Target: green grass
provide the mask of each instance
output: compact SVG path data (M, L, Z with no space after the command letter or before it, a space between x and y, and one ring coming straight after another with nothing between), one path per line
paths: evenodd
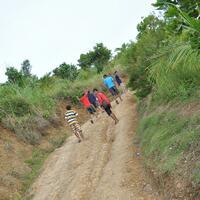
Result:
M32 158L24 162L31 168L31 172L24 176L23 179L23 185L22 192L23 194L29 189L31 185L38 176L40 172L41 168L49 153L50 152L48 152L44 150L39 149L35 149L32 154Z
M54 148L58 148L62 146L64 143L68 135L65 133L64 134L63 133L61 137L53 138L55 139L50 139L49 141L53 146Z
M39 143L41 136L40 131L38 131L38 120L46 125L46 121L51 121L51 117L56 114L56 105L60 99L65 99L71 102L72 104L77 103L77 96L79 96L88 89L98 88L103 89L102 77L104 73L106 73L111 70L111 67L107 67L101 74L97 74L94 68L93 69L86 71L81 70L76 80L74 81L70 81L65 79L61 79L54 77L46 77L40 80L35 81L34 84L28 82L25 87L20 87L14 84L6 84L0 86L0 122L6 127L14 131L19 139L20 139L31 144L35 144Z
M194 96L199 96L198 92L199 88L200 72L199 62L200 58L199 51L192 49L191 45L187 42L180 41L180 39L175 38L169 42L170 44L160 49L157 54L152 57L151 65L149 67L150 71L149 75L154 84L154 98L158 101L164 102L168 102L173 100L180 101L184 101Z
M179 166L181 161L184 159L184 155L190 152L191 146L195 144L200 138L199 132L200 130L199 124L200 120L200 116L186 117L180 117L177 113L173 112L165 112L158 114L154 113L148 116L141 119L137 132L141 140L142 149L147 160L147 165L151 165L151 167L155 168L162 173L173 173L177 166ZM200 177L200 174L197 175Z

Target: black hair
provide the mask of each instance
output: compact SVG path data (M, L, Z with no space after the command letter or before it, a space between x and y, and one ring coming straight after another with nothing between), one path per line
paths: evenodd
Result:
M66 108L67 110L71 110L71 105L67 105Z
M116 74L117 72L118 71L113 72Z
M108 76L105 74L104 73L103 78L106 78Z
M97 91L99 90L95 88L94 87L93 92Z

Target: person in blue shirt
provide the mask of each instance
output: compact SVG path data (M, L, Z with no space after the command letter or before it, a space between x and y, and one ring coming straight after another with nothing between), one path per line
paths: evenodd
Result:
M122 101L121 95L120 95L119 91L116 86L114 80L112 76L109 76L105 74L103 77L103 80L104 84L109 90L112 95L116 97L115 98L117 104L119 103L117 99L119 97L120 100Z

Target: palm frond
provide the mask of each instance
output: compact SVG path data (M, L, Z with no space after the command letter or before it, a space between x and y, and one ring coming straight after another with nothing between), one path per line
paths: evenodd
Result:
M198 19L191 17L185 12L183 11L178 7L175 4L171 3L167 3L165 4L173 7L179 12L179 13L181 17L188 26L185 26L185 27L190 29L194 31L200 32L200 21Z

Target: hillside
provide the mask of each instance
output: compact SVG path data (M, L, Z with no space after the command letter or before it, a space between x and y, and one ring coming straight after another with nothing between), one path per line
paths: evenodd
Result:
M135 137L135 131L137 123L137 115L135 103L131 94L127 94L119 105L113 104L114 111L119 119L119 123L115 126L113 121L104 113L102 114L96 119L94 124L88 122L83 125L83 131L86 137L85 141L79 144L74 136L68 138L63 146L52 153L45 164L44 169L42 173L33 185L30 194L34 200L59 199L87 200L92 199L101 200L110 199L108 200L123 199L132 199L155 200L162 199L156 190L152 188L150 180L147 176L143 167L141 158L138 154L140 149L136 146L132 146L132 138Z
M123 44L112 52L102 43L98 43L91 49L80 55L76 65L63 63L52 71L40 78L32 74L30 60L24 60L20 70L9 66L6 70L7 81L0 86L0 196L3 200L40 199L72 199L76 200L103 199L130 199L157 200L161 199L178 200L200 200L200 133L200 106L199 102L200 96L200 4L198 0L188 1L155 0L154 7L162 12L158 15L154 13L142 18L141 22L137 26L138 33L136 39ZM114 104L113 108L120 120L115 126L106 115L101 113L93 125L89 124L89 116L80 104L79 99L86 91L91 91L95 88L109 96L110 100L114 100L109 91L110 87L104 83L106 73L110 79L116 75L115 70L119 73L129 92L123 97L124 101L118 105ZM76 143L70 129L65 126L64 114L68 103L79 113L86 140L80 144ZM121 94L123 88L119 86Z

